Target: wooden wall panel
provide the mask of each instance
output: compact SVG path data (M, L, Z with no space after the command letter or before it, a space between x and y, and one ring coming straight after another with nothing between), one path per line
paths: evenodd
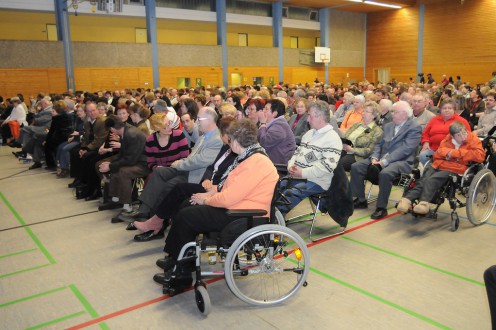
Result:
M91 68L76 68L74 72L76 89L87 91L110 90L129 88L153 88L152 70L148 67L125 67L121 68L105 67L93 67ZM18 93L22 93L26 96L36 94L40 92L49 93L62 93L66 91L65 71L61 68L35 68L31 69L0 69L0 96L11 97ZM202 86L222 85L222 71L220 67L160 67L160 86L177 87L177 78L191 78L191 87L195 87L195 78L202 78ZM324 67L289 67L284 67L284 78L286 83L312 83L317 76L320 81L324 81ZM278 84L278 67L230 67L228 71L230 84L231 73L238 73L242 75L244 84L253 84L253 77L263 77L265 85L269 83L270 77L274 77L274 83ZM329 67L330 82L347 84L348 80L360 80L364 68L356 67Z
M380 68L390 68L390 78L394 77L399 81L408 81L408 77L416 76L418 34L418 8L404 8L404 9L392 11L385 11L367 14L367 69L366 76L369 81L374 81L373 70Z

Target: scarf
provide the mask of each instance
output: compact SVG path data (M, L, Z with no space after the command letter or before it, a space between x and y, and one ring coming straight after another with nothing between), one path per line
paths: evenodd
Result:
M222 176L219 183L217 187L217 191L220 192L230 172L234 170L239 164L251 156L256 153L261 153L267 156L267 155L264 148L258 143L256 143L246 148L244 152L236 157L234 161L228 168Z

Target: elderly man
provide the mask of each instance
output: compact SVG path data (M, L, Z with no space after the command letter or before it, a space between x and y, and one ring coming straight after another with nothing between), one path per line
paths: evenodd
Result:
M381 99L379 102L379 109L381 113L381 114L377 121L378 124L381 128L388 123L392 121L392 114L393 104L391 100L387 99Z
M267 154L273 163L280 164L286 164L293 155L296 148L295 138L290 126L284 117L285 111L285 106L283 102L277 99L271 99L273 100L268 100L263 111L259 111L258 113L260 125L258 132L258 140L262 147L266 150Z
M414 119L422 128L424 130L429 121L436 115L430 111L426 110L428 103L427 96L423 93L418 93L413 96L412 101L412 106Z
M337 122L338 126L340 126L344 119L347 112L354 109L353 102L355 97L352 93L348 92L345 92L343 98L343 102L334 113L334 116Z
M52 104L49 100L44 98L40 102L41 110L34 115L34 120L32 125L22 127L19 140L22 146L22 152L24 155L31 154L34 163L29 169L41 168L41 160L43 156L43 143L45 140L52 121Z
M368 208L368 204L365 197L365 180L370 166L376 166L380 168L379 179L379 193L375 212L371 216L372 219L381 219L387 215L386 209L390 194L393 180L398 174L411 172L415 156L415 151L419 145L422 132L422 127L411 119L413 111L408 102L399 101L393 105L392 122L387 124L383 128L384 133L382 140L377 144L370 158L354 163L351 167L351 177L350 184L353 196L357 197L354 202L354 207L358 209Z
M138 210L127 213L122 213L116 218L111 219L113 222L126 221L133 221L139 219L148 219L150 215L155 213L160 203L178 183L199 183L207 167L213 163L223 144L220 138L220 134L216 124L218 116L214 110L208 107L202 107L198 114L199 129L203 134L198 141L188 157L176 161L169 167L159 167L155 169L146 186L139 198L141 203Z
M219 114L221 106L223 105L223 100L221 95L220 94L216 94L218 95L213 96L213 105L215 110L217 114Z
M307 179L307 182L293 181L290 186L284 188L283 193L289 201L289 205L282 205L277 207L284 216L305 198L311 195L327 191L332 183L333 173L341 156L342 144L340 137L330 124L330 114L327 103L323 101L318 101L309 105L309 112L307 120L311 128L303 137L300 145L288 163L288 170L290 175L297 178Z
M470 161L479 163L484 161L485 153L480 140L475 134L469 133L463 123L456 121L449 126L449 135L441 142L439 147L433 155L433 162L425 168L422 177L416 182L414 187L406 191L398 204L397 209L400 213L407 213L411 207L412 201L419 200L419 202L412 210L418 214L427 214L430 208L429 204L438 190L443 186L452 174L457 174L462 175L468 167Z

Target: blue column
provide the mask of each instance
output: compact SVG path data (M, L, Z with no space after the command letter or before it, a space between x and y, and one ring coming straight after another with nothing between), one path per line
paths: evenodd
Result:
M66 81L67 89L75 90L75 86L73 66L72 48L72 44L70 34L69 18L68 13L67 1L61 0L55 0L55 5L57 26L58 36L63 41L64 59L66 75Z
M279 67L279 82L285 81L283 79L283 36L282 13L282 2L278 1L279 2L273 2L272 5L273 30L273 47L278 47Z
M367 14L364 14L364 57L363 62L364 60L363 76L363 80L366 80L366 70L367 62L366 64L367 58Z
M329 48L330 46L330 30L329 32L330 26L330 9L328 8L323 8L319 10L320 32L320 46ZM325 84L329 84L329 64L325 62Z
M424 72L422 71L423 63L423 43L424 25L425 5L422 3L419 8L419 18L418 43L417 66L417 81L420 82L420 78L418 75L418 73Z
M147 41L151 44L152 58L153 88L160 88L160 80L158 55L158 51L157 32L155 0L146 0L146 13L147 35Z
M221 45L222 61L222 83L224 87L228 88L228 69L227 46L227 39L226 6L226 0L216 0L216 7L217 29L217 45Z

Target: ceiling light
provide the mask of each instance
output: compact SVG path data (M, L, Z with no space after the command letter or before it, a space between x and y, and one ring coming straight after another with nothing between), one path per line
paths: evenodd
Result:
M388 4L382 3L376 1L362 0L347 0L351 2L362 3L372 5L381 6L385 7L398 9L402 8L401 6Z

